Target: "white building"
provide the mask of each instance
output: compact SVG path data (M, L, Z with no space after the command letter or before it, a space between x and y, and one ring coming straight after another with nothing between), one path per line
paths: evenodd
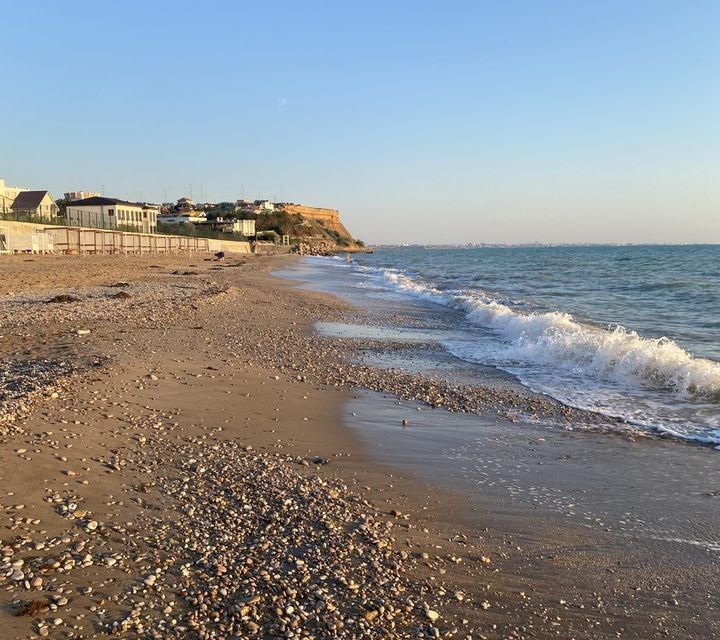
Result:
M108 198L96 196L68 203L66 209L66 218L68 226L94 227L99 228L120 229L142 233L155 233L157 228L158 207L137 203L133 203L113 198Z
M196 224L205 222L206 218L205 214L197 211L191 211L187 212L183 212L174 214L164 214L159 217L160 222L168 224Z
M192 225L202 228L210 229L227 233L237 233L247 237L255 236L256 232L256 223L254 219L249 220L216 218L208 220L204 213L193 211L191 212L183 212L170 215L166 214L159 216L158 221L165 224Z
M69 192L64 194L64 199L67 201L74 201L81 200L93 197L100 197L101 193L97 192L83 191L77 191L73 192Z
M235 212L246 211L259 215L271 213L275 211L275 204L267 200L258 200L251 202L244 200L238 200L235 204Z
M218 219L208 221L204 224L215 230L221 231L225 233L236 233L248 237L252 237L256 235L256 222L253 218L248 220L242 219L230 219L216 218Z
M248 237L252 237L256 235L256 221L253 219L239 219L233 221L233 232L238 233L244 236Z
M8 213L11 211L12 205L20 192L29 191L29 189L24 187L10 187L6 185L4 180L0 179L0 213Z

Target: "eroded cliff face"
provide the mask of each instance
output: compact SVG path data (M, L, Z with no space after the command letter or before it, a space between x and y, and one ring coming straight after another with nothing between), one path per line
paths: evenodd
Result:
M340 220L340 215L339 210L291 204L284 204L282 209L291 214L298 214L306 218L315 220L323 224L325 228L338 234L344 238L352 241L353 237Z

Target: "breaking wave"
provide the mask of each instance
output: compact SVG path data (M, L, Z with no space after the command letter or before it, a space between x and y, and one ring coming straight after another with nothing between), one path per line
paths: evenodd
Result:
M639 384L669 391L685 398L714 402L720 402L720 363L695 357L668 338L651 339L618 325L605 328L579 322L570 315L562 312L528 313L514 310L508 305L480 292L444 292L417 282L398 271L366 268L393 290L462 311L469 322L497 333L504 340L504 360L562 367L581 375L621 383Z

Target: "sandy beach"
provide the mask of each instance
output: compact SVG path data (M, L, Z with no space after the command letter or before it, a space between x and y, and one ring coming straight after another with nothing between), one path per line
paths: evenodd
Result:
M0 637L90 638L111 636L151 638L710 638L720 632L715 600L719 583L715 557L662 566L641 553L631 557L595 530L564 526L545 518L541 508L527 511L468 494L462 483L440 482L416 469L433 463L409 447L379 456L370 439L348 425L348 411L380 415L398 427L406 413L392 413L398 402L412 402L413 415L454 412L512 422L522 412L585 421L593 419L548 398L499 386L480 389L371 366L356 355L374 345L372 339L335 340L312 331L315 321L363 323L365 311L324 293L313 292L271 274L297 262L297 257L232 257L217 263L202 256L88 257L3 257L0 284L0 522ZM606 460L619 453L621 437L533 435L525 457L539 441L552 440L540 462L583 456L585 437L601 438ZM575 483L581 487L584 475L576 469Z

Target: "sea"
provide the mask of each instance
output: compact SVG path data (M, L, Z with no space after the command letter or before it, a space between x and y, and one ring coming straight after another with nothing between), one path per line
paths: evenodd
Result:
M678 441L700 443L720 449L720 245L447 247L423 246L375 248L373 253L327 258L306 258L306 264L338 279L356 300L368 299L388 309L412 301L414 308L432 317L440 345L459 368L473 363L505 372L527 388L552 397L570 406L621 419L639 431L670 436Z

